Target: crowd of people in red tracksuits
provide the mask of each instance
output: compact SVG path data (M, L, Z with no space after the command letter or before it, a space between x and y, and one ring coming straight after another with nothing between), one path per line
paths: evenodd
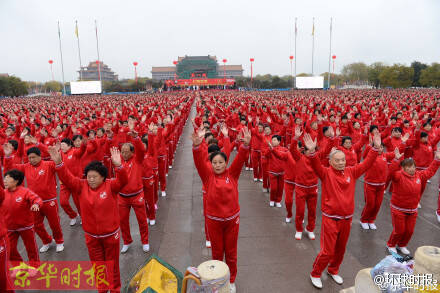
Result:
M322 221L320 237L321 249L314 262L310 276L313 286L322 288L321 274L325 269L336 283L343 284L343 278L338 274L348 240L354 213L354 198L356 181L363 176L365 202L360 221L361 229L376 230L375 220L381 207L384 194L388 186L391 197L390 209L393 228L386 247L392 253L410 254L407 245L413 233L421 197L430 178L434 176L440 164L440 154L437 150L437 145L440 140L440 90L332 90L326 91L261 92L207 92L196 99L197 114L193 122L194 132L192 137L194 162L203 183L206 247L212 247L213 259L225 260L231 271L231 287L234 292L237 270L237 244L240 214L238 190L238 180L242 167L253 172L253 182L262 182L262 191L270 193L269 206L281 208L283 195L286 209L286 223L293 221L293 200L295 200L295 239L301 241L304 231L310 240L315 240L316 212L320 181ZM238 153L228 168L229 157L234 147ZM440 223L440 197L436 216ZM304 229L304 217L307 206L307 222Z
M231 291L235 292L235 281L237 273L237 246L240 217L238 182L243 169L253 172L253 181L270 194L269 206L281 208L284 194L287 223L295 222L295 239L301 240L304 233L310 239L315 239L316 213L320 189L322 218L321 223L321 249L313 264L310 277L314 286L322 289L321 274L325 269L339 285L344 281L338 274L353 221L355 184L363 175L365 204L360 220L361 229L377 229L375 219L381 207L384 194L388 187L391 194L390 208L393 230L386 245L391 253L409 254L407 247L413 233L422 194L440 165L440 153L436 150L440 138L440 90L359 90L244 92L225 90L129 95L22 98L0 100L0 153L4 179L0 193L0 290L6 290L6 262L23 260L17 249L18 238L22 239L31 263L39 264L39 254L54 248L61 253L64 249L63 231L60 224L58 202L70 219L70 225L82 224L90 261L111 261L114 266L111 292L119 292L121 286L119 274L119 254L127 252L133 242L130 231L129 215L132 208L136 214L143 252L149 252L148 225L155 225L158 196L166 196L167 169L172 168L176 148L193 105L196 113L191 122L194 129L192 136L194 162L202 183L206 246L212 248L212 259L225 260L230 270ZM37 249L35 234L41 239L43 246ZM51 232L45 229L44 219L48 221ZM436 216L440 223L440 201ZM124 244L120 251L120 236Z

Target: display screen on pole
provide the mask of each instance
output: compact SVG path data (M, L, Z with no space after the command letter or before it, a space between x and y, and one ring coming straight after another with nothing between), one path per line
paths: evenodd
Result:
M296 80L296 88L301 89L322 89L324 86L324 77L322 76L315 76L311 77L296 77L295 82Z
M85 81L73 82L74 81L70 82L71 94L91 94L100 93L102 92L101 83L100 81Z

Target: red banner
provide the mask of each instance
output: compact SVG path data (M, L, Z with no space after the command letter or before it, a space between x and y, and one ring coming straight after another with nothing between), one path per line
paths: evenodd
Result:
M234 85L235 81L235 79L231 78L194 78L190 79L186 79L168 80L164 82L168 86L211 86L226 85L230 86Z

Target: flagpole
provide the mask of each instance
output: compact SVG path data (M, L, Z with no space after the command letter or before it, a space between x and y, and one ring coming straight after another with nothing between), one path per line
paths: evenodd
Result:
M330 20L330 37L329 54L329 58L328 75L328 88L330 88L331 75L330 73L331 63L331 59L332 43L332 17Z
M294 88L296 88L296 70L297 50L296 52L297 44L297 17L295 17L295 36L294 53Z
M61 42L60 29L59 20L58 22L58 28L59 42L60 52L61 60L62 74L63 88L64 92L63 95L67 94L66 93L65 85L64 72L63 60L62 49Z
M79 57L80 71L80 81L82 81L82 65L81 61L80 44L79 37L78 26L77 21L75 21L76 25L75 32L77 37L78 53Z
M315 33L314 18L313 16L313 20L312 35L312 77L314 74L314 49Z
M99 78L101 85L101 92L102 90L102 82L101 69L101 65L99 51L98 40L97 23L96 19L95 21L95 25L96 37L97 56L98 56L98 72Z

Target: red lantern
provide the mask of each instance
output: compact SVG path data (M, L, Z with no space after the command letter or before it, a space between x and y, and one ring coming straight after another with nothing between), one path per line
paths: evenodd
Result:
M138 62L133 62L133 65L136 66L138 65Z
M254 58L250 58L250 62L254 62Z
M178 61L173 61L173 64L176 65L178 64Z
M227 62L227 59L224 59L222 60L224 64L225 63Z
M100 62L99 59L98 61L97 59L96 64L98 64L99 66Z
M293 54L292 56L291 54L289 57L290 60L293 60L294 58Z
M206 73L203 73L202 76L205 77L206 77Z
M333 54L332 59L336 59L336 55L334 55Z
M49 60L48 62L49 64L53 64L53 60Z

